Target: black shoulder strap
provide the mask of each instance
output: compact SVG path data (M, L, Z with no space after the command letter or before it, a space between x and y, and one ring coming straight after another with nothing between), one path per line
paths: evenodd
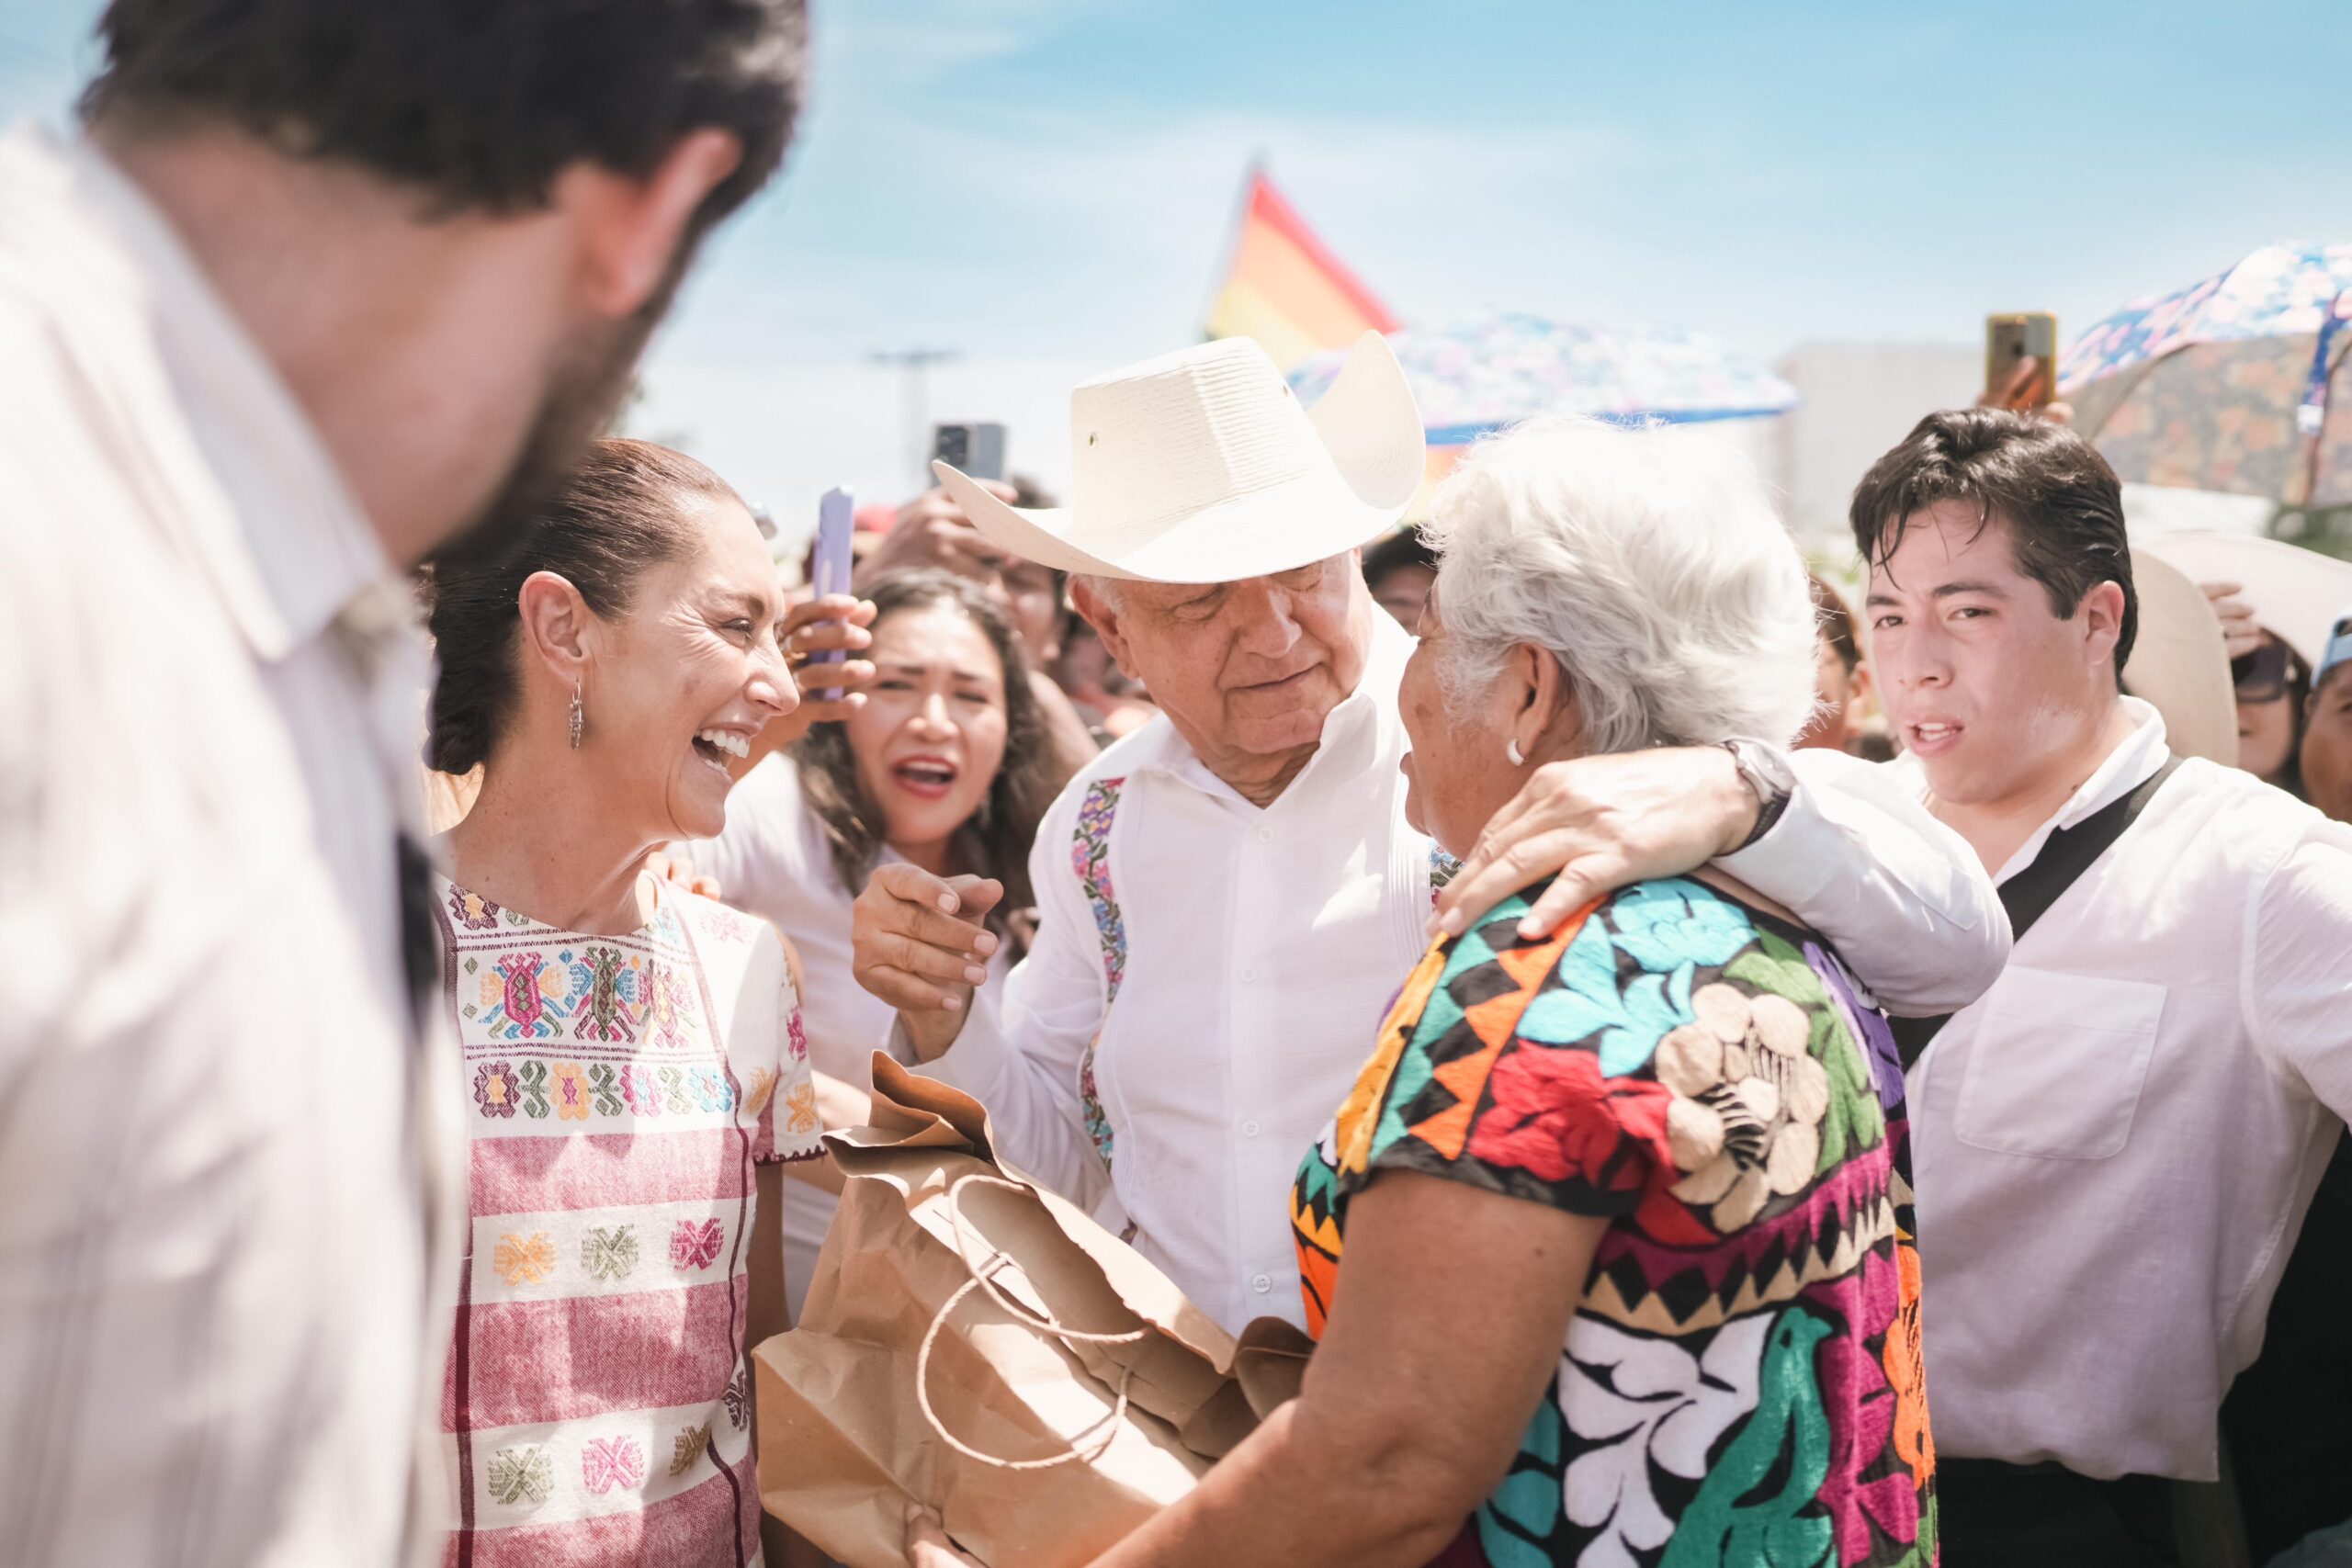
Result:
M2032 863L2002 884L1997 892L2009 916L2014 942L2019 942L2049 908L2120 839L2181 763L2179 756L2172 756L2148 779L2070 828L2052 830ZM1902 1063L1908 1069L1950 1018L1948 1014L1924 1018L1889 1018Z

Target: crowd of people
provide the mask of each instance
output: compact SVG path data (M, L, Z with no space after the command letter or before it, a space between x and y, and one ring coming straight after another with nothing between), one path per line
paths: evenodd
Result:
M599 8L113 0L78 132L0 139L0 946L19 958L0 1058L0 1539L21 1563L700 1564L822 1562L761 1504L790 1487L791 1455L758 1454L751 1350L791 1325L820 1276L842 1177L822 1136L868 1123L876 1051L981 1102L1002 1158L1096 1216L1224 1330L1282 1318L1316 1342L1296 1396L1099 1562L2049 1568L2352 1562L2352 1365L2336 1322L2352 1282L2352 618L2317 642L2223 580L2192 654L2234 681L2238 764L2185 754L2164 690L2127 670L2148 617L2116 476L2060 411L1928 410L1853 491L1854 597L1811 571L1754 472L1724 446L1556 415L1480 440L1418 515L1423 424L1394 353L1369 334L1312 408L1249 339L1192 345L1074 389L1071 504L954 469L867 535L850 593L811 598L728 479L684 452L598 432L702 240L779 167L804 85L797 0ZM949 1517L911 1510L905 1552L921 1568L968 1562Z

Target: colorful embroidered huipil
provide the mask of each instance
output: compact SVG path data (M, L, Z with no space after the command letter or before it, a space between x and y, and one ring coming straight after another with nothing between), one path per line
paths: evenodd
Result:
M444 882L440 886L447 1000L463 1055L470 1176L469 1241L442 1417L456 1517L444 1562L461 1565L749 1564L760 1558L745 1345L755 1162L815 1157L819 1122L796 997L773 931L719 904L667 887L653 921L626 937L559 931Z
M1336 1123L1302 1165L1292 1205L1307 1317L1318 1337L1340 1283L1346 1201L1382 1170L1412 1170L1611 1222L1554 1379L1509 1472L1445 1560L1509 1567L1739 1568L1769 1562L1842 1568L1933 1564L1935 1506L1901 1073L1883 1016L1859 1006L1846 972L1812 935L1693 881L1669 880L1620 891L1539 942L1515 932L1537 888L1496 908L1459 940L1433 947L1407 984Z

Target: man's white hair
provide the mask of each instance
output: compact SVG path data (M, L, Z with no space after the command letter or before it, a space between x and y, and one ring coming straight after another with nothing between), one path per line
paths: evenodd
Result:
M1611 752L1747 737L1784 744L1804 726L1815 701L1816 629L1804 564L1750 464L1722 442L1662 427L1622 428L1577 416L1537 418L1478 443L1438 490L1424 536L1440 558L1435 597L1452 655L1438 671L1449 702L1466 707L1514 645L1531 644L1553 653L1565 671L1579 708L1584 750Z

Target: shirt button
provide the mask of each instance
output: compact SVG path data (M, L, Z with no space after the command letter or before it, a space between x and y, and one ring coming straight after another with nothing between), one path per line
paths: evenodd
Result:
M1273 831L1270 827L1261 826L1256 831L1256 839L1261 843L1267 843L1272 841L1274 836Z
M1258 977L1258 971L1253 967L1245 967L1240 971L1239 979L1246 984L1254 983Z
M1253 1118L1241 1122L1239 1129L1243 1136L1249 1138L1255 1138L1260 1135L1261 1129L1261 1122Z
M1270 1292L1272 1281L1270 1276L1264 1273L1260 1273L1253 1276L1250 1281L1252 1289L1256 1293L1264 1294Z

